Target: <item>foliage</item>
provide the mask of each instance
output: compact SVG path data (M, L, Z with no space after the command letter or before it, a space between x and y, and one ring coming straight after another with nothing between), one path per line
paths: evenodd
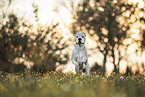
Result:
M0 48L1 46L0 51L0 69L4 71L12 72L16 72L14 70L15 67L14 66L14 60L19 57L23 57L22 56L26 49L28 43L28 39L29 39L28 33L23 34L19 32L19 28L20 28L17 17L13 14L10 14L9 16L9 20L7 21L5 25L2 25L1 23L0 33L1 31L0 36ZM27 66L22 66L23 68L19 69L23 71L26 67ZM20 64L22 65L21 62Z
M65 49L68 45L63 41L63 37L61 34L61 30L59 27L59 23L55 23L55 25L52 21L50 25L41 26L43 25L39 24L38 23L39 19L38 16L37 11L38 13L38 6L33 5L34 9L35 18L36 24L36 26L31 24L30 23L20 19L18 19L16 15L12 14L11 13L8 17L8 20L3 24L2 22L0 25L0 51L0 70L13 73L16 72L23 71L26 69L26 65L30 65L31 62L33 65L34 66L30 69L34 71L44 72L54 70L56 69L56 65L64 64L66 63L68 59L68 55L67 52L64 51Z
M145 95L144 90L145 92L145 79L144 75L140 75L126 76L113 74L110 76L104 76L93 73L89 74L91 75L87 79L85 75L81 75L77 76L71 73L64 74L58 71L53 71L55 72L49 72L42 76L38 73L27 74L27 72L25 72L26 77L22 74L17 74L17 75L6 73L8 74L2 75L1 74L0 87L0 95L3 97L35 97L41 97L39 96L46 97L50 97L48 96L57 97L76 97L74 96L81 97L89 97L87 96L94 97L131 97L144 97Z
M127 31L128 31L130 26L129 26L131 22L130 23L129 19L132 14L134 14L134 9L135 7L133 5L126 3L123 1L117 0L116 2L113 0L93 0L93 4L91 0L85 0L82 4L78 5L78 9L76 13L76 16L74 16L75 21L72 26L73 32L76 32L76 30L82 30L88 32L91 36L95 37L95 39L97 43L97 47L104 56L103 63L104 73L105 71L105 65L107 61L107 57L110 56L112 57L114 66L114 70L115 72L119 72L119 63L122 58L127 55L122 55L121 52L121 48L123 47L127 48L129 46L123 44L124 40L128 38ZM130 12L130 15L128 16L123 15L128 11ZM118 58L115 56L119 56Z

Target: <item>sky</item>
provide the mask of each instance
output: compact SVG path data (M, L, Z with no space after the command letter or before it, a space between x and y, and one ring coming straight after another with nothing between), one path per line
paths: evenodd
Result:
M66 1L68 0L12 0L12 2L9 8L10 9L20 17L24 17L26 19L31 21L31 22L35 21L33 19L34 17L32 4L34 3L34 4L38 5L39 10L38 11L38 17L40 18L40 22L45 25L45 23L48 23L46 22L53 20L51 19L55 19L55 21L63 22L61 21L63 20L66 24L67 26L71 21L71 14L69 10L68 10L64 7L62 7L62 3L64 2L66 3L68 7L70 7L69 5L69 1L71 0ZM75 4L76 5L79 0L74 0ZM58 12L54 11L54 10L58 9Z

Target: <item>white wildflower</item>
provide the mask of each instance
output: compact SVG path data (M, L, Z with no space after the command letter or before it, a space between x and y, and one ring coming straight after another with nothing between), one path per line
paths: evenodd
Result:
M99 75L96 75L96 77L99 77Z
M122 76L120 76L120 79L124 79L124 77Z

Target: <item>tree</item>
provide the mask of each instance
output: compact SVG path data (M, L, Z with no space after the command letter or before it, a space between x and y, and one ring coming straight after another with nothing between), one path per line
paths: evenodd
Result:
M124 46L125 48L129 45L125 45L123 44L124 40L128 38L127 32L129 29L129 23L132 23L129 21L129 17L134 13L134 6L123 1L117 0L118 1L110 0L93 0L93 4L91 0L85 0L83 3L78 5L78 9L76 13L78 15L74 16L74 17L76 21L74 22L72 26L73 32L74 32L77 30L84 30L90 34L92 36L96 35L95 39L97 43L97 47L104 56L103 63L103 69L104 67L103 73L105 73L105 65L107 61L107 56L111 56L113 60L114 67L114 71L117 72L119 72L119 64L120 60L124 57L121 54L121 49L119 48ZM126 13L130 14L128 15L130 16L123 15ZM117 54L119 56L116 60L117 56L116 58ZM115 61L118 60L118 63Z
M15 65L14 60L19 57L23 57L22 56L26 49L28 42L29 38L28 33L23 34L19 32L19 26L20 28L19 24L18 19L14 14L10 14L8 18L10 19L6 22L6 24L5 25L1 25L2 27L0 29L1 34L0 35L0 48L1 46L0 51L0 69L4 71L11 72L15 72ZM27 67L25 66L20 66L23 68L19 68L24 71L24 69ZM24 64L21 64L18 66L22 65ZM18 69L17 71L19 71Z
M59 25L58 23L54 24L52 21L51 25L47 25L43 26L40 24L38 24L39 19L38 16L37 11L38 13L38 7L37 5L33 5L34 9L35 19L36 23L36 27L32 24L21 19L18 19L16 15L12 14L11 13L8 17L8 22L7 20L5 24L0 24L0 50L0 70L13 73L16 72L23 71L26 69L26 65L30 65L29 64L25 64L26 61L34 63L31 69L31 70L41 72L43 72L55 70L57 65L64 64L68 61L68 53L64 51L65 49L68 45L63 41L63 37L61 34L61 29L59 29Z

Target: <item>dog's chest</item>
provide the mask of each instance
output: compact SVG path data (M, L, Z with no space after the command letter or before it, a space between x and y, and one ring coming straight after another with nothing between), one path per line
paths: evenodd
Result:
M83 59L83 58L87 56L87 54L85 50L77 50L77 53L76 58L77 62L81 63Z

